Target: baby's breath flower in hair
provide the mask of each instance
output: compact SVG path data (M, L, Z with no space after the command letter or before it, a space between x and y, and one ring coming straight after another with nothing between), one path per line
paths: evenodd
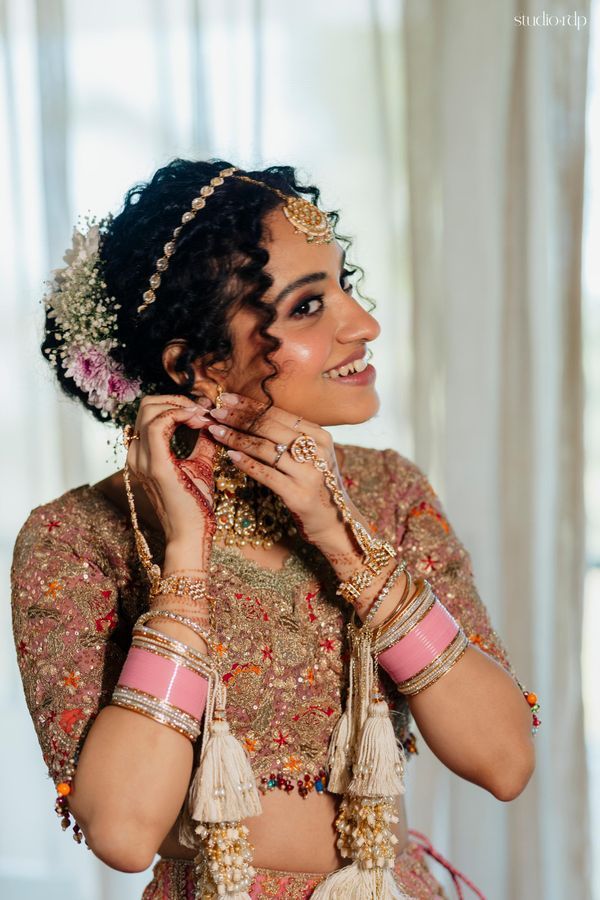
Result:
M123 369L110 352L120 345L116 337L118 304L108 296L103 278L99 251L103 233L111 220L110 216L98 221L86 219L87 231L74 230L72 246L65 254L66 267L53 272L44 301L53 328L56 346L46 352L54 368L62 367L66 377L72 378L77 387L88 395L88 403L101 411L102 416L121 425L133 421L141 393L139 381L127 378Z

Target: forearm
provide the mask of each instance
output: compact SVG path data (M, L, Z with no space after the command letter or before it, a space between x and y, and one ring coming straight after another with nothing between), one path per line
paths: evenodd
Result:
M192 744L187 738L171 729L135 712L114 706L107 706L99 713L85 741L75 776L69 805L95 855L112 868L124 871L141 871L149 866L160 844L172 826L184 801L192 770Z
M448 672L436 682L417 694L407 698L415 721L427 744L441 761L456 774L483 787L500 799L509 800L521 793L532 773L535 765L534 748L531 732L531 710L516 682L501 666L485 653L470 646ZM347 579L361 564L361 552L353 549L351 539L339 533L329 545L326 551L339 579ZM391 562L362 594L356 608L358 619L364 619L379 591L399 561ZM370 625L375 627L387 618L403 597L407 583L404 572L379 607ZM413 583L405 604L415 595L417 589Z
M86 738L78 764L69 805L93 852L109 866L126 871L138 871L148 867L164 838L174 823L185 799L193 765L193 746L189 739L173 729L137 712L110 705L99 713ZM145 624L205 653L207 644L193 630L178 622L163 618L149 619ZM191 553L169 548L162 575L179 568L195 568L198 561ZM162 596L153 604L156 608L181 612L182 597ZM203 624L208 618L208 608L197 608L186 614Z
M495 660L475 647L469 646L455 665L436 682L418 694L407 698L411 712L425 741L438 758L456 774L488 790L500 800L511 800L523 791L535 767L534 745L531 733L531 710L516 682Z

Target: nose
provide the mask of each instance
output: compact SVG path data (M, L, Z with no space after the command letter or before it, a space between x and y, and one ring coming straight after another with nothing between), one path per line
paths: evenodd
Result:
M340 342L349 343L361 341L366 342L375 340L381 332L381 327L375 318L366 310L360 304L355 298L346 294L344 303L338 314L338 321L337 338Z

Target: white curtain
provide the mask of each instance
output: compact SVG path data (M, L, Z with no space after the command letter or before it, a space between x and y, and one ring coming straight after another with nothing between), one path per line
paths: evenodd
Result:
M429 761L416 768L414 820L493 898L588 898L587 791L580 667L584 552L581 321L581 255L587 31L567 26L519 26L514 16L564 15L559 2L488 2L408 0L405 21L408 167L410 191L415 363L413 420L417 461L441 484L454 523L473 555L478 584L522 680L541 696L543 725L537 739L537 773L522 796L506 807ZM581 3L576 11L589 22L589 4Z
M42 278L59 263L78 215L116 210L126 188L174 156L222 156L245 166L292 161L324 187L324 203L343 209L342 229L357 236L354 255L365 267L384 331L376 349L383 412L366 427L338 430L337 439L401 450L427 471L473 558L478 584L523 679L540 693L544 723L538 739L539 769L523 796L508 807L446 772L420 741L421 756L410 766L409 823L425 832L491 899L586 897L586 819L579 680L581 569L581 392L578 335L583 119L587 35L567 29L535 33L514 26L512 5L501 0L407 0L307 0L300 6L290 0L102 0L0 0L0 165L3 328L0 333L0 381L3 386L3 511L0 535L3 596L14 535L31 508L78 484L97 480L121 462L106 431L57 395L38 353ZM7 601L2 608L0 714L12 741L0 743L5 815L0 826L0 892L4 897L115 900L138 897L149 876L113 873L60 832L14 664Z

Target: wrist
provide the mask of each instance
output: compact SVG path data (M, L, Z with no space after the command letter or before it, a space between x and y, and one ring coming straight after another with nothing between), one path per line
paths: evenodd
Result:
M198 578L202 578L203 573L206 579L208 575L209 549L197 536L193 538L182 538L169 541L166 546L161 576L166 577L173 573L185 570L196 573Z

